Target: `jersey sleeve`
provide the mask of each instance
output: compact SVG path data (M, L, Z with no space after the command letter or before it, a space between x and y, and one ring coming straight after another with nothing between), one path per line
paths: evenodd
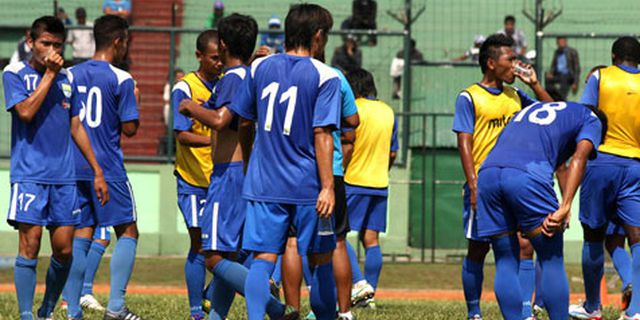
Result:
M318 96L315 104L313 118L313 128L331 126L336 128L340 128L340 113L341 105L340 82L339 78L335 77L325 81L320 87Z
M12 110L15 105L25 100L29 97L29 93L26 89L25 84L17 73L9 72L5 71L3 74L3 86L5 98L5 106L7 111Z
M238 115L243 118L254 121L257 120L257 111L255 103L255 82L252 75L247 75L242 82L240 86L228 107L232 112Z
M234 74L230 74L227 76L222 78L218 83L216 91L217 91L215 103L209 106L214 109L218 109L228 105L232 102L233 98L238 90L241 86L243 81L240 77Z
M185 81L180 81L175 85L171 94L171 104L173 115L173 127L174 131L189 131L191 128L193 123L191 119L183 114L179 113L179 106L181 101L187 99L191 99L191 97L188 86Z
M534 99L527 94L523 91L514 87L517 93L521 100L521 107L524 108L528 106L538 102L538 100Z
M69 98L70 104L71 117L79 116L82 109L82 105L80 96L70 71L68 71L71 76L68 78L70 79L69 84L71 88L71 97Z
M397 152L399 148L398 137L398 124L397 117L395 117L394 122L393 130L392 135L390 151L393 152Z
M588 110L585 114L582 126L576 138L576 144L582 140L587 140L593 143L594 149L594 155L601 142L602 129L602 125L600 121L594 113Z
M473 134L475 127L475 111L473 103L470 94L467 92L461 92L458 96L456 103L452 130L457 133L466 133Z
M118 90L118 114L121 122L127 122L139 119L139 115L137 103L135 95L135 85L133 79L131 78L124 81L119 85Z
M342 73L337 71L339 75L341 84L341 94L342 104L341 113L342 119L353 115L357 113L357 107L355 103L355 97L351 88L347 80Z
M589 78L586 85L582 95L580 99L580 104L590 105L596 107L598 106L599 92L599 71L595 71Z

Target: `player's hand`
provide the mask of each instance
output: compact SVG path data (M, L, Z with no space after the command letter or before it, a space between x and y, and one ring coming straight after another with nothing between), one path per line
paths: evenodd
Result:
M191 116L191 111L193 107L195 107L199 106L198 104L193 101L189 99L185 99L180 102L179 109L179 113L184 115L187 116Z
M55 73L56 74L61 70L64 64L64 60L59 54L52 50L49 53L44 59L44 62L47 69Z
M103 174L101 173L100 173L95 175L94 180L94 189L96 193L96 195L102 206L104 206L109 200L109 193L107 185Z
M265 45L261 46L256 50L256 51L254 55L254 59L263 57L267 56L271 54L271 48Z
M318 215L322 218L326 219L331 217L334 210L335 202L335 194L333 189L329 188L323 188L319 194L316 207Z
M542 231L546 236L551 237L558 231L563 231L567 225L567 220L570 216L570 207L561 207L555 212L547 216L542 225Z
M538 84L538 80L537 75L534 68L530 64L526 64L520 61L517 61L516 64L526 70L526 72L517 72L516 70L515 74L521 81L530 86L533 86Z

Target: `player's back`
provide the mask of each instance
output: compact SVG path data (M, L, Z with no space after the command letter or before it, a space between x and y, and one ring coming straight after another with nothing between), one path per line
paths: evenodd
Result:
M120 143L120 139L123 122L133 121L139 118L134 92L134 84L131 75L127 72L117 68L104 61L90 60L74 67L70 70L74 92L73 103L81 107L80 118L89 137L97 159L103 169L106 181L126 181L126 174L123 162L123 155ZM80 152L76 148L76 176L78 180L93 180L93 173L88 164Z
M572 102L552 102L550 103L537 103L526 108L519 112L505 128L498 139L495 146L487 157L481 169L492 167L507 167L520 169L544 178L550 178L559 164L567 161L574 152L578 142L582 140L590 140L596 149L600 143L602 126L596 115L589 109L583 105Z
M249 106L255 104L253 115L238 111L242 117L257 119L257 128L254 148L249 165L244 191L245 196L252 200L299 204L314 204L320 189L317 168L314 141L314 127L339 126L340 108L340 81L335 71L318 61L310 58L283 54L279 54L257 60L251 66L250 77L244 84L249 93L240 92L243 97L251 96L255 100L248 103L242 102L237 105ZM236 110L236 100L234 99L232 109Z

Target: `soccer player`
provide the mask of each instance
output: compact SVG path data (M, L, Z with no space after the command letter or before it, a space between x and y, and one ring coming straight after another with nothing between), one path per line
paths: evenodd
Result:
M365 247L365 275L360 270L355 251L350 244L346 244L352 275L353 286L351 300L352 306L363 301L374 307L373 299L382 267L382 255L379 243L379 232L385 232L388 197L389 171L395 159L398 148L397 135L397 123L392 109L384 103L376 99L377 92L372 74L364 69L356 69L348 73L348 79L356 99L356 104L361 123L354 131L345 131L344 157L346 166L345 183L350 230L359 232L359 239Z
M312 58L324 50L333 21L330 13L322 7L314 4L301 4L292 6L285 20L285 53L254 60L241 88L228 109L244 119L257 122L256 135L242 195L248 200L243 239L243 248L254 252L255 258L246 281L247 288L246 297L249 320L263 319L269 295L269 279L278 255L283 253L290 227L295 226L299 255L308 255L313 277L310 296L311 307L318 319L335 319L335 287L331 259L336 240L331 220L335 204L334 183L332 175L333 130L340 127L340 81L336 71ZM243 143L243 149L249 150L250 144ZM249 153L245 152L245 162Z
M78 207L83 218L75 233L72 273L67 284L68 317L82 319L82 311L79 305L86 266L86 258L94 231L93 227L113 227L118 239L111 261L110 295L104 318L105 320L118 319L136 320L141 319L125 306L124 294L134 266L138 236L136 207L131 185L126 174L120 142L122 133L129 138L136 134L139 124L139 116L134 89L134 81L129 73L113 66L123 61L128 49L128 22L119 16L107 15L96 19L94 26L94 35L96 43L96 51L92 59L72 68L71 72L74 91L73 105L82 107L80 117L94 147L98 161L105 169L105 177L111 193L111 201L105 206L98 206L95 197L89 192L94 188L91 182L93 176L82 159L76 156L76 177L78 181Z
M468 312L468 319L478 320L482 318L479 304L482 290L484 260L490 248L490 239L477 236L478 229L475 215L477 186L477 173L486 156L492 148L499 134L515 113L524 107L536 102L526 94L514 87L505 84L512 84L516 76L529 86L541 101L553 101L539 83L535 72L531 67L527 67L529 74L515 73L516 55L512 49L513 40L504 35L496 34L487 38L480 49L480 65L483 76L481 81L470 86L459 94L456 101L453 130L457 134L458 148L465 176L463 219L465 236L468 240L468 251L463 263L462 280ZM529 308L522 312L531 315L530 301L533 293L535 272L530 244L523 240L524 253L528 254L522 257L523 281L528 289L523 300Z
M189 300L191 319L204 319L204 313L202 309L203 291L206 278L205 261L204 256L200 253L204 210L210 178L213 167L211 155L211 129L198 120L179 113L179 106L182 100L194 101L196 108L203 108L200 103L209 99L222 69L218 45L218 33L214 30L207 30L199 34L196 43L196 57L199 63L199 69L186 75L174 86L172 93L172 101L174 128L176 135L176 167L175 172L178 189L178 205L183 215L190 237L190 249L184 268Z
M518 276L520 249L516 233L518 229L531 241L541 265L542 273L543 300L551 320L568 318L569 286L564 268L563 249L563 232L568 222L572 201L583 176L587 160L596 156L595 151L606 131L606 116L594 108L571 102L534 103L517 113L501 134L492 150L483 163L478 176L478 208L477 212L478 236L490 238L496 262L496 279L494 285L496 296L504 319L522 319L522 294ZM553 188L553 173L570 158L560 206Z
M225 116L230 114L228 107L233 97L237 95L242 83L250 71L247 65L251 59L257 38L258 28L256 21L251 17L237 14L233 14L218 21L218 36L220 56L224 66L223 77L218 81L206 106L212 110L206 109L191 100L185 100L181 105L180 111L200 121L214 130L211 141L214 167L203 212L202 225L202 248L204 252L206 268L214 274L213 291L210 319L225 319L233 301L236 292L245 295L245 283L248 271L246 267L235 261L240 247L242 231L246 215L245 200L241 198L244 177L242 151L240 143L240 131L248 128L239 128L238 118L233 116L231 121L225 121ZM278 302L276 298L270 297L267 311L272 318L279 319L285 312L285 306Z
M612 66L595 71L588 81L580 101L585 104L593 105L606 114L609 119L610 128L600 148L600 154L596 160L588 163L580 196L580 220L583 227L584 236L582 266L585 286L586 300L584 304L571 306L570 315L582 319L602 319L599 286L604 269L604 257L603 242L609 220L623 225L630 244L632 256L632 276L631 287L640 288L640 218L637 214L640 210L640 129L640 114L638 110L640 98L636 91L640 83L640 71L638 67L640 60L640 43L633 37L620 37L612 45ZM631 296L630 304L624 315L624 319L640 319L640 294Z
M45 297L37 315L40 319L50 318L69 274L71 266L74 225L79 222L80 216L74 207L77 199L77 192L73 165L73 155L72 138L86 160L86 170L92 173L93 187L90 192L102 206L110 199L103 172L95 157L88 137L79 119L79 108L71 103L72 89L67 71L62 68L64 61L61 55L65 37L65 26L54 16L43 16L33 22L27 42L33 53L30 60L13 63L4 68L3 77L6 109L12 115L12 141L10 177L12 190L7 222L19 231L19 251L15 262L14 279L20 315L20 319L33 319L32 308L36 282L36 268L43 226L49 230L53 255L47 272Z
M93 241L86 256L86 264L80 302L82 307L98 311L104 311L105 309L93 295L93 285L96 273L98 269L103 256L106 249L109 245L111 241L111 234L108 227L99 227L94 230Z

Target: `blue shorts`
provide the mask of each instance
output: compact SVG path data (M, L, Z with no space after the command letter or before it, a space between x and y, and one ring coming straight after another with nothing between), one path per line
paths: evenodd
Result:
M387 196L380 196L372 195L347 193L347 211L349 218L349 223L351 231L362 231L365 229L381 232L386 232L386 221L388 198Z
M94 229L93 240L99 240L110 241L111 239L110 230L109 232L109 227L99 227Z
M302 205L284 204L255 201L247 201L246 218L243 237L243 250L279 254L284 253L291 226L296 230L294 235L297 239L298 253L302 256L313 253L327 253L335 249L336 237L334 232L323 232L325 228L318 217L315 205Z
M245 222L246 206L246 202L242 197L242 190L244 177L243 166L243 162L236 162L221 164L215 164L213 171L202 218L202 246L203 250L219 251L224 252L236 252L240 250L240 242L243 226Z
M128 181L114 182L107 182L110 199L103 207L95 194L93 181L77 181L78 199L76 210L80 210L82 219L76 227L83 228L92 226L101 227L109 227L127 224L137 221L137 216L135 201L131 185Z
M626 233L623 226L619 224L617 224L613 222L609 222L607 226L606 235L608 236L615 235L619 235L626 236Z
M465 183L463 190L463 225L465 234L465 238L475 241L485 242L489 242L492 240L488 237L482 237L478 236L477 217L476 211L472 210L470 202L470 192L467 184Z
M636 227L640 227L640 165L631 166L599 165L597 166L587 166L580 191L580 212L579 216L580 222L594 229L601 228L611 221L621 225L626 224Z
M540 226L547 216L556 211L559 207L554 188L552 179L547 180L518 169L490 167L480 171L478 178L477 211L478 235L483 238L519 229L524 232L528 232Z
M178 206L183 216L187 228L200 228L202 224L201 220L203 215L203 210L206 202L207 194L207 188L201 188L190 185L181 178L177 177Z
M79 211L75 211L77 196L76 185L72 184L61 185L33 183L27 182L17 182L12 184L11 188L10 203L7 219L8 224L17 229L19 223L24 223L42 226L69 226L76 225L80 220Z

